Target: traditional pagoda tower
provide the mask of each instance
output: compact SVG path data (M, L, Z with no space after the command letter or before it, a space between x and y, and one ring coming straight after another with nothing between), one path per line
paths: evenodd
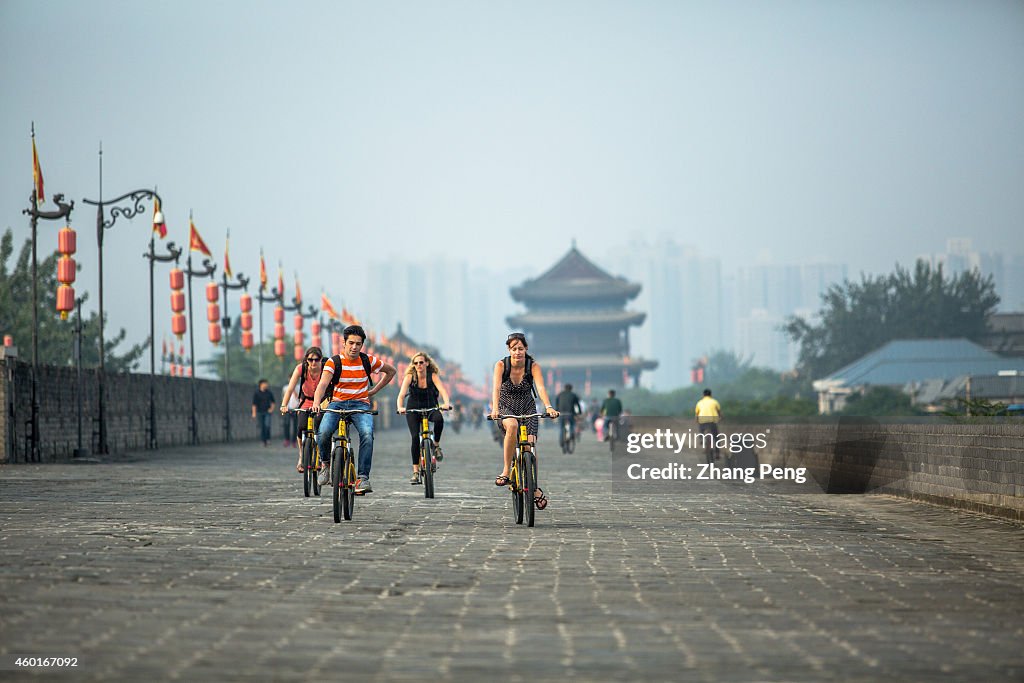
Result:
M610 275L583 256L574 243L569 252L543 275L511 288L510 292L514 300L525 305L528 312L506 318L510 326L527 333L531 352L545 371L545 381L550 394L569 382L579 394L603 396L607 389L639 384L640 371L657 367L656 361L633 357L629 353L629 326L643 323L647 314L625 310L626 303L638 295L642 286Z

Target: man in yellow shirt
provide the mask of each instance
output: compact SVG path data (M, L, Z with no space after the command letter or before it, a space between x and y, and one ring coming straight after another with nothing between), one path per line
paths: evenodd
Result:
M721 408L719 402L712 397L711 389L705 389L702 397L695 406L695 413L701 435L709 432L714 440L714 444L711 449L706 449L708 464L712 463L714 459L720 459L720 452L717 444L719 435L717 424L721 417Z

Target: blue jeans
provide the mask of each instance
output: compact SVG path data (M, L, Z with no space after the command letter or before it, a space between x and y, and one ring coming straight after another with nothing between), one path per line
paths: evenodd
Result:
M257 413L257 420L260 430L261 440L265 442L269 442L271 434L271 424L272 414L263 412L265 413Z
M374 434L374 425L373 416L369 414L357 414L349 417L359 435L359 444L357 472L359 478L369 479L372 463L372 458ZM341 416L335 413L325 412L321 421L317 439L322 459L327 462L330 456L331 442L332 435L336 433ZM369 409L370 405L363 401L350 400L348 401L332 401L328 407L332 409L346 410L355 409Z

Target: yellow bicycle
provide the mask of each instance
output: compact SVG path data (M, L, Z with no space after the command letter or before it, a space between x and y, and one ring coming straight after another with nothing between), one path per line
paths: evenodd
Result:
M309 497L311 492L316 496L320 495L321 489L318 478L318 474L321 460L316 437L314 414L308 411L301 411L293 408L288 411L298 413L307 412L307 421L305 429L301 432L301 460L304 496Z
M351 520L354 508L355 488L357 477L356 466L348 433L350 422L349 418L353 415L363 413L374 415L378 414L376 410L360 409L341 409L323 408L324 412L332 412L340 415L337 431L332 437L330 480L333 491L333 504L334 522L339 523L342 519Z
M518 440L509 471L509 486L513 500L513 513L516 524L522 524L525 516L527 525L532 528L535 524L535 491L538 490L537 475L536 444L531 444L528 439L526 420L533 417L548 418L552 417L544 412L524 415L498 415L495 421L499 422L507 418L515 418L518 422Z
M436 446L432 438L429 420L429 414L436 410L450 410L450 408L441 408L436 406L431 408L411 409L406 409L406 413L417 413L421 415L420 451L419 468L424 488L425 498L434 498L434 476L436 472Z

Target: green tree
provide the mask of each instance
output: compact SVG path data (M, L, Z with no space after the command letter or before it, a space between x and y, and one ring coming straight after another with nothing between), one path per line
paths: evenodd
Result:
M744 359L732 351L719 350L713 352L709 355L705 375L704 383L720 385L731 383L737 380L745 373L752 369L752 359Z
M899 267L891 275L872 277L863 275L859 283L846 281L841 285L833 285L823 296L817 325L794 315L783 328L792 339L800 344L798 372L808 388L811 380L822 378L895 339L931 338L958 338L977 339L986 333L989 319L999 301L991 276L983 277L976 271L959 272L951 277L945 276L941 267L934 268L919 259L912 271Z
M8 264L14 252L13 232L9 227L0 240L0 334L11 334L22 358L30 360L32 351L32 308L31 239L26 240L11 270ZM73 365L74 312L63 322L56 310L56 293L58 284L56 276L58 254L54 253L40 260L38 264L38 338L40 362L51 365ZM105 365L109 372L127 372L137 367L149 341L131 346L123 353L115 352L116 348L125 341L126 331L122 328L113 336L105 339ZM99 318L96 312L83 317L82 348L82 366L91 367L99 365ZM82 295L84 303L89 295Z
M259 359L259 346L255 344L251 351L246 352L241 345L241 333L240 318L236 316L227 335L227 346L222 342L207 360L197 360L197 363L219 379L224 379L224 356L225 348L230 348L230 381L235 382L256 384L260 378ZM274 354L274 341L270 340L262 342L263 369L262 377L269 380L272 392L277 396L282 386L287 383L296 364L291 345L287 344L287 353L281 359Z

